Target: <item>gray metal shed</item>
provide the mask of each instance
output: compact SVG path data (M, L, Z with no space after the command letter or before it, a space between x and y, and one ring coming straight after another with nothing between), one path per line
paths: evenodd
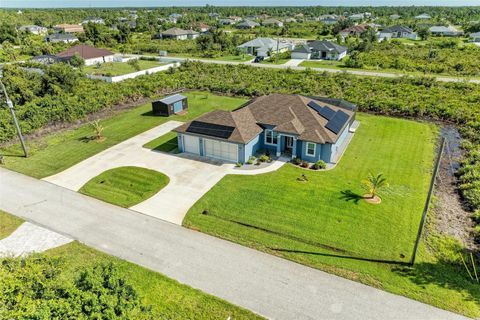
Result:
M187 97L180 94L175 94L152 102L152 111L154 115L158 115L169 116L173 114L185 113L188 109L188 104Z

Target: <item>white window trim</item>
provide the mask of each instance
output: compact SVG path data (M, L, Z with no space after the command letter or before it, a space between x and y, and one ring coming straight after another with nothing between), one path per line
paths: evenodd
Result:
M273 137L275 133L273 130L269 129L265 129L264 140L264 144L273 146L277 146L278 144L278 133L277 136L277 143L271 143L267 142L267 132L271 132L272 134L272 142L274 139L274 137Z
M316 154L316 143L311 142L307 142L306 144L305 155L308 156L313 156L313 158ZM309 144L313 144L314 146L313 150L313 154L309 154Z

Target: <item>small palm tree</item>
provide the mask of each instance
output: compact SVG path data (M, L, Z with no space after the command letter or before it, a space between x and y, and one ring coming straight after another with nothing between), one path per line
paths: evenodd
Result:
M370 173L367 179L363 180L362 182L365 188L368 192L372 199L376 197L379 190L388 186L388 184L382 173L378 173L377 175L372 175L374 174Z
M101 125L99 120L95 120L91 122L91 125L95 133L95 138L96 140L100 140L103 139L103 133L104 127Z

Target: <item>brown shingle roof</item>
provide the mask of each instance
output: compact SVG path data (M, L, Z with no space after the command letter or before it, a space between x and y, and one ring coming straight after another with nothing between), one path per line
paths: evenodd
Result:
M64 51L57 54L57 57L65 58L69 58L75 56L73 55L77 54L84 59L89 59L96 58L113 55L113 54L115 54L108 50L104 49L100 49L83 44L81 44L70 48Z
M242 108L232 112L217 110L209 113L196 119L196 121L233 127L235 128L230 137L225 140L240 143L247 143L263 131L262 125L272 126L275 131L290 134L297 135L300 140L316 142L317 143L335 143L343 130L336 134L328 129L326 127L328 120L318 114L319 113L307 105L309 102L313 101L322 106L327 106L335 111L341 110L349 116L347 123L351 120L355 112L325 102L321 102L310 98L298 95L278 94L272 94L254 99L250 104ZM185 133L192 122L188 122L173 131Z

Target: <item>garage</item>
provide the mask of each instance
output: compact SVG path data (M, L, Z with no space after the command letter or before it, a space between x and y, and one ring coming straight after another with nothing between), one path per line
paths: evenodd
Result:
M209 139L204 139L204 147L205 153L204 151L205 156L220 159L234 162L238 162L238 145L236 144L215 140Z
M200 147L199 138L195 136L185 135L184 134L183 139L184 152L195 154L200 154Z

